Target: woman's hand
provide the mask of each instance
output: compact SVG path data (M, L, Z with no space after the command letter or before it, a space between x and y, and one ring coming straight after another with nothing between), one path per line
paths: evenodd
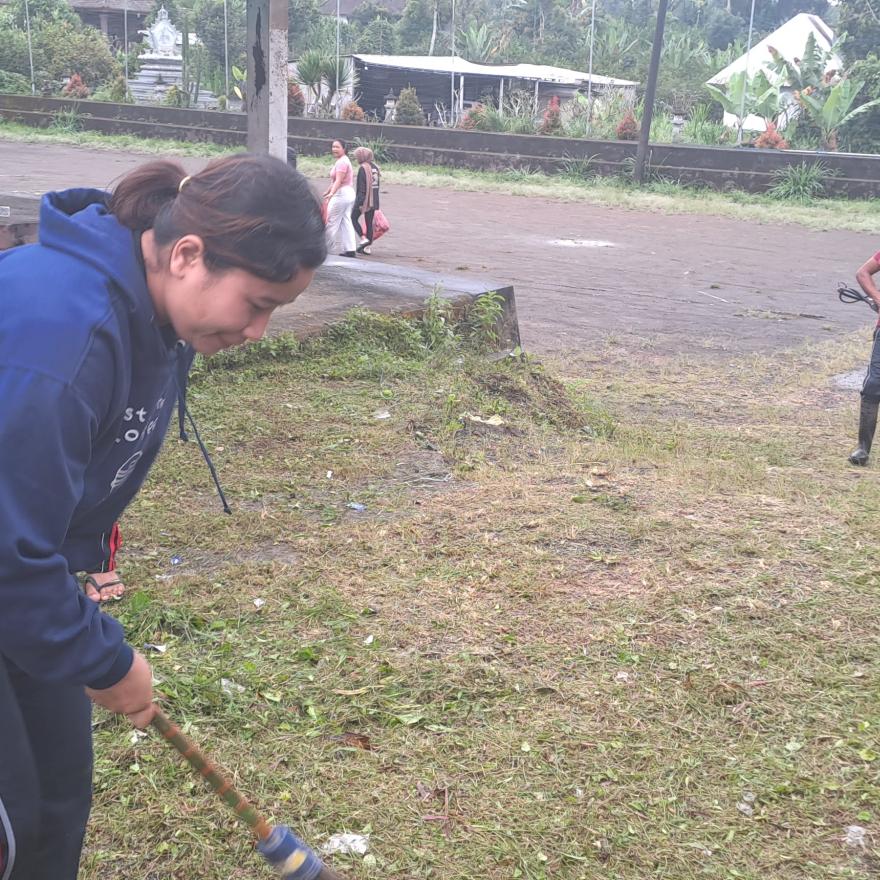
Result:
M83 588L87 596L94 601L100 603L106 602L112 599L121 599L125 591L125 586L115 569L107 572L94 572L87 574L83 584Z
M150 665L142 655L135 651L133 662L127 674L115 685L109 688L98 690L86 688L86 693L92 701L115 713L125 715L135 727L142 728L148 726L155 713L155 708L153 704L152 671Z

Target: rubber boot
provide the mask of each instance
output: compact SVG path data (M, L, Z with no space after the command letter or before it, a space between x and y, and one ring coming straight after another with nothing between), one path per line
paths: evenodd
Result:
M877 401L867 401L862 398L860 413L858 440L858 447L849 455L849 462L854 465L861 466L867 465L878 418L878 409L880 405Z

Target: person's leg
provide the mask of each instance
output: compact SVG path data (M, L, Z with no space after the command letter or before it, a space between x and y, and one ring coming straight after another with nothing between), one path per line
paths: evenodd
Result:
M858 440L858 445L848 457L851 464L861 466L867 466L875 432L880 408L880 328L874 332L874 341L868 369L861 393L861 398Z
M0 655L0 880L31 880L35 875L39 846L40 818L40 794L38 776L23 718L2 657Z
M353 188L347 188L340 192L341 197L346 200L346 208L340 230L340 240L342 247L342 255L347 256L354 257L357 249L359 236L356 232L352 216L355 200L355 196Z
M357 242L360 243L363 237L361 222L361 214L360 207L356 204L351 213L351 218L355 233Z
M91 704L82 686L35 681L7 662L8 675L23 722L37 774L40 794L39 833L36 858L31 873L21 877L30 880L76 880L86 825L91 807L93 762L91 722ZM20 880L14 873L11 880Z
M357 251L370 256L373 236L373 220L375 212L373 209L364 213L363 215L366 234L362 239Z
M325 241L328 253L333 254L338 252L338 244L340 221L340 209L338 196L334 195L328 202L325 226Z

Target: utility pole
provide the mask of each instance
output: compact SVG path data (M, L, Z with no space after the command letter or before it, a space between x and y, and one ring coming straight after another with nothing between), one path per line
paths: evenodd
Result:
M641 126L634 173L634 178L637 184L643 183L646 158L650 133L662 45L668 4L668 0L659 0L657 19L644 101L644 111Z
M249 152L266 153L286 161L287 144L288 36L288 0L247 0L247 78L246 95L248 114L247 148Z

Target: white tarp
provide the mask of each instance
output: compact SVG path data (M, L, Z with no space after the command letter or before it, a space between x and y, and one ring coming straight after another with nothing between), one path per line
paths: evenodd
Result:
M523 64L509 65L488 65L472 63L458 56L421 56L357 54L352 56L367 65L450 74L478 75L509 79L517 79L580 87L590 81L590 74L586 72L544 65ZM603 76L593 73L592 84L618 87L636 86L635 82Z
M782 25L768 36L753 46L750 52L741 56L709 80L710 85L725 86L734 74L747 69L750 79L762 70L771 81L779 78L770 71L773 58L769 48L775 49L782 57L791 62L801 59L809 36L812 32L818 49L829 52L834 42L834 31L818 16L806 13L800 13ZM750 116L745 119L744 128L750 131L763 131L765 127L763 118ZM829 60L826 71L842 69L843 61L835 53ZM724 124L734 128L737 120L732 114L724 113Z

